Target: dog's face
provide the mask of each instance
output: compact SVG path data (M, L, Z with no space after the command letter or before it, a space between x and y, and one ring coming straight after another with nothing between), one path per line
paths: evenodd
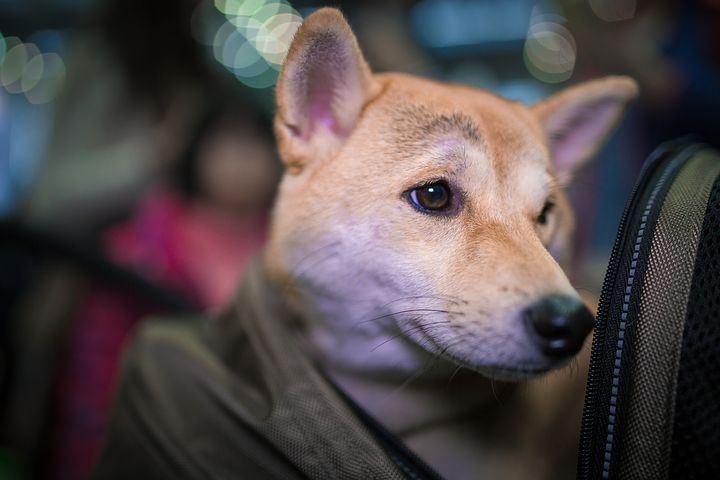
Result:
M318 327L318 341L361 368L394 366L404 370L416 368L426 359L420 352L440 354L492 376L505 378L540 373L560 364L578 351L593 321L557 261L565 253L574 222L562 186L574 169L592 154L637 88L629 78L610 78L575 87L530 108L476 89L444 84L400 74L372 75L347 24L337 10L323 9L310 16L296 35L279 81L276 126L282 157L287 169L276 204L266 262L272 275L288 286Z

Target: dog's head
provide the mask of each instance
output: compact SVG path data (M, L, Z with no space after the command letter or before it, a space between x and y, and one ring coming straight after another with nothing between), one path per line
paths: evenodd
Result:
M439 354L492 376L503 377L539 373L563 363L580 349L593 321L556 259L566 253L574 219L561 186L578 166L591 156L620 115L625 103L637 94L635 82L618 76L578 85L530 108L477 89L440 83L402 74L372 74L347 23L336 9L322 9L308 17L294 38L278 83L276 131L286 172L281 185L265 260L272 275L292 290L305 312L318 323L318 339L330 350L341 350L362 368L387 366L388 360L401 369L417 367L424 353ZM376 349L368 349L362 338L376 343ZM384 348L382 336L394 341Z

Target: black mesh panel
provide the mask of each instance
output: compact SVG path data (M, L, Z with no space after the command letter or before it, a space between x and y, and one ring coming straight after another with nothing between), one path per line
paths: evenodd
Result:
M710 195L698 247L696 263L690 294L677 382L674 430L672 442L671 478L720 478L720 178L715 184Z

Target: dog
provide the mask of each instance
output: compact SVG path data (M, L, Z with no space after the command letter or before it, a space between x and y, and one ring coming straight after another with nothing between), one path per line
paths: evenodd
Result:
M573 369L565 368L584 346L594 318L564 273L574 224L573 214L562 186L594 154L638 89L633 79L611 77L579 84L529 107L476 88L448 84L399 73L372 73L347 22L337 9L322 8L309 16L295 35L278 80L275 129L285 170L273 211L269 241L263 257L264 267L304 321L308 350L333 380L351 397L446 478L573 478L583 391L583 360Z

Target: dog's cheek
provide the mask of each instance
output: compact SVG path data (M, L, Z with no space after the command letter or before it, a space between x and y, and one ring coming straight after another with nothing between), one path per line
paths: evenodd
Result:
M382 243L377 241L372 226L345 217L342 222L327 223L311 228L307 225L298 228L292 246L286 249L284 264L292 265L291 274L294 282L302 287L302 293L306 301L322 312L324 316L330 316L342 319L356 317L355 310L361 311L371 309L374 303L383 301L395 291L392 253L384 249Z

